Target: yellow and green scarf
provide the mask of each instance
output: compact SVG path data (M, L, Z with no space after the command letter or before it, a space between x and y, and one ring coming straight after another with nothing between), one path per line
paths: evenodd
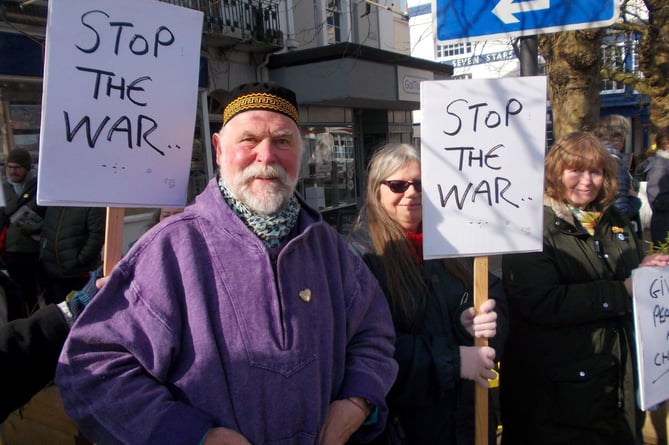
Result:
M595 229L600 219L602 213L601 210L583 210L573 206L569 205L570 210L580 224L590 235L594 235Z

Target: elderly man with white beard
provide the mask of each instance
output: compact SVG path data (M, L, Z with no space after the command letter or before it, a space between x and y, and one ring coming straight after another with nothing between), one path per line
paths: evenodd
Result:
M220 132L212 136L220 173L184 212L159 224L142 237L115 268L104 287L75 323L60 359L56 377L66 410L87 437L98 444L222 445L227 444L342 445L352 436L361 441L369 441L383 430L387 413L385 398L398 370L393 358L394 332L386 299L365 264L349 251L339 235L295 191L303 149L296 96L292 91L271 83L242 84L231 92Z

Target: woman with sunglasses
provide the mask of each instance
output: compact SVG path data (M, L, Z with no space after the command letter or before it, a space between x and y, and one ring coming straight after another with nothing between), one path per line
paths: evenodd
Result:
M661 254L644 256L643 247L627 217L615 207L617 167L613 158L594 135L586 132L574 132L561 137L552 147L545 159L543 234L542 252L503 255L502 269L512 322L501 368L500 393L503 430L502 444L517 445L633 445L642 443L643 414L635 404L634 337L632 315L632 270L640 266L666 266L669 256Z
M500 282L496 277L490 276L490 299L475 311L473 307L473 267L471 259L423 260L422 247L422 220L420 154L413 146L405 144L389 144L377 151L370 160L366 200L350 235L350 247L362 256L380 283L389 301L396 332L395 358L399 364L398 377L387 399L390 411L386 435L400 425L406 435L404 444L474 444L474 381L485 388L495 375L491 370L500 351L489 347L473 347L473 337L495 337L495 341L503 339L506 325L506 307ZM496 421L490 420L490 443L495 443ZM377 443L386 443L387 438L382 436Z

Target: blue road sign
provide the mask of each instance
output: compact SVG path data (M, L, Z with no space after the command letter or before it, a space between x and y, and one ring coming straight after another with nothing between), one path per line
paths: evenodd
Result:
M620 8L619 0L436 0L436 19L437 37L439 41L466 40L505 38L544 33L604 26L609 26L618 18Z

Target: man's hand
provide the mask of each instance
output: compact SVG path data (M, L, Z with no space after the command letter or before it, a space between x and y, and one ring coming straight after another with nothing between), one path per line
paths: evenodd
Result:
M648 255L644 257L638 267L666 267L669 263L669 255L662 253L654 253ZM630 275L624 282L625 287L627 292L629 296L633 296L633 285L632 278Z
M644 257L638 267L664 267L669 265L669 255L662 253L654 253L648 255Z
M365 407L365 402L362 398L354 397L356 403L349 400L336 400L330 404L320 436L320 445L343 445L358 428L363 424L369 413L365 413L358 405Z
M97 279L96 278L95 284L97 288L97 289L101 289L106 283L109 279L109 276L104 276Z
M210 429L201 445L252 445L246 438L236 431L226 428L219 427Z

